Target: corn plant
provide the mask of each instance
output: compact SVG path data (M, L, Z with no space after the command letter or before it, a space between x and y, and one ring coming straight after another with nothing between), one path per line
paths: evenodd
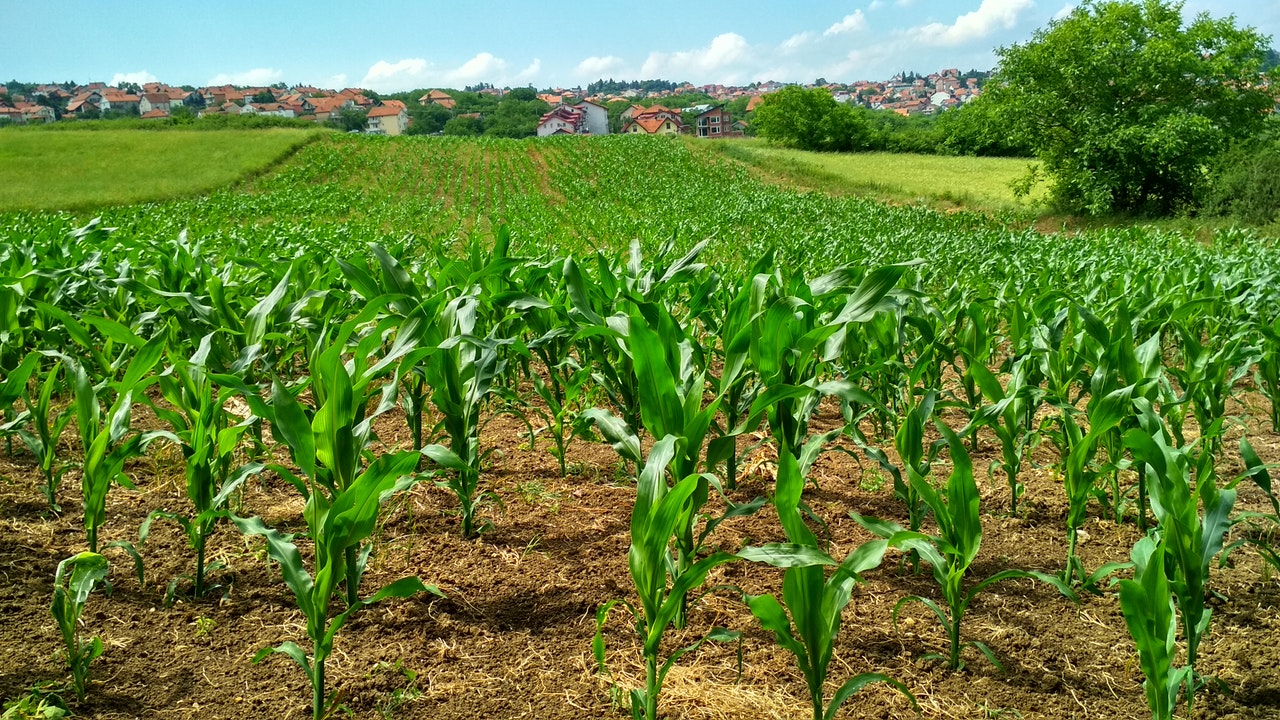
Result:
M113 481L132 489L132 483L122 470L125 462L144 453L151 436L129 433L133 393L140 388L141 379L158 363L164 349L163 338L157 337L141 348L131 363L122 381L116 385L116 399L103 417L98 388L90 380L83 366L67 357L64 361L71 373L74 387L77 423L85 456L82 467L82 495L86 541L90 552L98 552L98 533L105 520L106 496Z
M704 466L704 449L711 426L722 400L718 396L704 404L705 372L694 364L690 339L666 310L657 304L639 303L629 322L627 339L639 390L640 409L644 427L655 437L675 438L675 455L670 464L673 478L694 478L695 489L682 508L674 530L677 557L670 574L678 579L692 567L710 532L725 518L749 514L763 505L763 499L740 505L730 503L726 516L708 521L702 532L696 531L712 489L721 490L718 478L700 471ZM582 415L594 424L625 460L640 465L640 439L631 433L622 420L602 409L590 409ZM718 454L722 456L732 454L731 438L720 438ZM685 613L683 605L673 618L677 628L684 627ZM716 453L708 448L705 466L716 465Z
M313 486L303 513L314 548L313 573L308 571L297 546L286 536L266 526L260 519L231 516L232 521L244 534L262 536L267 540L267 552L280 566L283 577L306 619L306 633L311 645L310 656L292 640L258 651L252 660L257 663L273 653L281 653L295 661L304 671L312 687L312 720L328 717L337 700L326 694L325 662L332 652L335 636L351 615L361 609L390 598L406 598L423 591L443 596L437 588L425 585L418 577L406 577L381 588L366 598L348 602L344 610L334 616L330 607L340 581L347 580L350 598L352 550L362 547L374 532L383 502L417 482L414 472L418 460L417 453L403 452L380 456L348 485L337 490L331 497Z
M767 272L774 267L774 253L770 251L760 258L752 269L745 274L743 283L725 302L724 312L714 330L719 336L722 365L720 375L716 377L717 395L722 398L722 410L725 416L725 427L731 431L748 411L754 395L755 372L749 361L750 340L754 318L761 310L769 280ZM737 480L738 456L736 445L726 458L725 484L730 489L735 489Z
M504 371L507 362L499 354L499 348L511 340L494 336L482 337L475 335L478 299L470 295L464 295L446 303L440 322L444 339L426 363L423 370L431 388L431 400L442 416L439 424L449 439L449 446L431 444L422 448L422 454L448 471L448 476L438 484L453 491L459 503L462 536L473 539L479 532L475 519L480 500L478 493L481 463L488 454L480 446L481 415L493 398L505 398L513 407L518 401L510 391L494 384Z
M1194 456L1189 449L1172 447L1158 417L1148 405L1139 403L1145 426L1128 431L1123 440L1137 462L1145 463L1150 470L1151 505L1159 525L1161 544L1164 549L1170 589L1176 598L1179 620L1187 650L1187 665L1192 675L1185 694L1189 714L1196 694L1202 683L1194 673L1199 647L1208 629L1213 611L1205 602L1209 586L1209 572L1212 561L1223 549L1224 536L1231 525L1230 515L1236 499L1234 488L1218 489L1215 477L1213 455L1207 448Z
M1253 349L1253 364L1255 372L1255 385L1269 401L1272 432L1280 433L1280 317L1270 324L1260 324L1255 328L1260 336L1257 340L1257 344Z
M932 510L938 525L938 536L906 530L896 524L851 513L852 518L869 531L888 540L888 546L913 550L928 563L943 595L945 609L929 598L913 595L900 599L894 606L892 617L896 628L899 611L908 603L919 602L935 614L948 634L949 650L948 655L932 654L927 657L944 660L952 671L963 668L961 653L966 645L977 649L999 668L1003 669L992 650L980 641L963 641L961 629L964 614L978 593L993 584L1004 580L1024 578L1037 580L1050 585L1074 601L1077 597L1061 579L1041 572L1012 569L1000 571L966 589L966 575L979 550L982 538L978 493L969 456L957 434L939 421L938 427L949 447L953 468L944 497L919 475L910 477L922 499Z
M884 681L899 690L916 706L915 698L902 683L882 673L862 673L843 682L828 704L823 697L835 640L840 630L842 612L850 601L853 585L861 579L860 574L880 565L887 544L885 540L874 540L859 546L828 577L822 564L802 565L787 568L784 572L782 601L769 594L746 596L748 606L763 628L773 632L780 645L792 653L806 681L815 720L831 720L845 701L866 685ZM805 525L801 509L801 496L805 483L798 462L790 452L780 452L774 503L790 543L820 554L817 536Z
M74 405L69 405L60 411L53 411L53 397L55 390L63 388L63 365L59 362L47 371L39 387L39 394L30 408L31 430L20 430L20 436L30 452L36 457L44 482L43 490L52 512L61 512L57 496L64 472L58 461L58 444L64 430L73 418Z
M989 469L989 475L994 476L994 467L999 466L1005 475L1011 495L1010 514L1017 515L1018 503L1024 489L1018 478L1028 448L1034 440L1035 432L1031 422L1043 394L1042 390L1029 382L1030 359L1022 358L1012 364L1008 385L1002 388L999 381L991 371L981 364L970 365L967 370L982 394L991 404L981 407L975 414L967 431L976 433L977 426L990 426L1000 442L1002 456L1000 460L993 461Z
M1244 544L1249 544L1257 550L1264 561L1277 571L1280 571L1280 546L1275 545L1273 541L1280 528L1280 501L1274 492L1269 471L1270 466L1263 463L1248 441L1247 436L1240 439L1240 452L1246 468L1244 473L1233 481L1229 487L1233 488L1242 480L1247 478L1253 481L1268 499L1271 505L1271 512L1260 512L1248 511L1239 513L1232 521L1232 525L1241 524L1248 528L1249 533L1226 548L1223 553L1224 558L1231 551Z
M72 686L79 701L84 701L91 662L103 654L103 644L99 637L84 639L79 620L89 596L98 582L104 580L108 572L108 561L102 556L93 552L83 552L60 562L55 573L53 598L50 609L57 623L62 636L66 659L72 674Z
M1171 367L1169 372L1175 376L1184 391L1180 401L1190 404L1203 435L1211 435L1210 429L1214 423L1226 415L1226 402L1231 397L1233 385L1248 373L1249 367L1242 335L1218 339L1213 350L1194 333L1179 326L1183 364L1181 368ZM1214 452L1220 451L1221 439L1215 436L1210 440L1210 449Z
M846 341L849 325L867 322L877 316L888 294L912 263L883 266L868 272L853 292L843 296L844 306L832 313L822 313L812 302L819 298L839 296L848 283L848 272L837 271L805 284L794 278L789 289L794 294L777 296L758 314L751 330L750 359L758 374L761 388L741 429L754 429L764 417L780 450L784 447L799 458L802 474L806 474L825 443L841 433L839 429L812 438L808 432L809 421L824 396L836 396L847 402L876 407L877 402L849 379L821 381L821 369L837 357Z
M879 464L893 478L893 493L906 507L908 518L908 530L919 531L928 510L915 488L916 484L909 480L913 476L927 479L933 462L941 448L946 445L943 439L925 447L924 428L933 415L938 395L937 391L930 390L918 398L913 397L911 406L898 416L898 425L894 437L894 447L902 464L900 468L892 462L883 450L867 443L858 435L853 436L865 455ZM857 428L850 422L848 426Z
M373 366L368 365L372 347L381 342L381 333L374 331L356 345L350 368L342 359L349 338L359 324L359 318L342 325L324 350L314 353L310 386L316 407L305 408L279 380L273 381L271 402L268 406L250 393L245 395L255 412L271 422L274 435L285 443L302 476L279 464L267 465L297 489L309 503L332 504L363 475L383 466L372 460L368 448L373 441L372 420L393 406L396 383L393 376L380 389L373 384L376 379L414 346L408 342L389 353ZM346 557L340 567L345 574L347 604L352 607L359 602L359 585L371 545L360 546L366 536L361 536L356 543L344 546ZM407 459L416 465L420 458L416 452L400 452L381 457Z
M1114 570L1117 566L1108 564L1091 574L1087 573L1076 552L1080 529L1086 520L1089 499L1095 496L1098 483L1105 469L1096 468L1093 461L1097 454L1102 438L1119 426L1133 412L1133 386L1111 391L1105 396L1091 398L1088 411L1088 433L1083 432L1076 421L1076 414L1064 412L1061 417L1063 444L1070 449L1062 462L1061 475L1068 502L1067 526L1068 542L1066 565L1063 578L1070 586L1078 583L1090 589L1097 580Z
M30 411L15 413L13 408L16 401L27 394L27 385L40 360L40 354L32 352L26 355L16 368L6 373L6 377L0 383L0 435L6 439L6 452L12 454L12 435L17 434L29 417Z
M676 578L669 570L676 563L670 545L689 500L697 490L701 479L696 475L685 477L669 487L665 476L679 453L677 437L667 436L654 443L642 465L637 480L637 492L630 524L631 545L628 554L628 564L639 600L638 606L627 600L612 600L597 609L597 630L593 640L593 651L600 673L608 675L603 629L611 610L620 603L630 612L643 645L646 673L645 687L630 692L631 714L634 719L657 720L659 695L666 675L679 658L710 640L731 641L739 638L739 633L717 628L696 642L673 652L664 660L660 658L662 641L666 630L685 606L687 596L702 585L711 569L744 558L779 567L831 561L822 553L794 545L769 545L745 548L735 554L716 552L699 559Z
M158 378L160 392L168 406L151 403L156 415L171 427L162 435L180 447L185 459L186 493L192 504L192 514L188 516L163 510L152 511L139 530L140 542L145 542L153 519L162 518L176 521L186 533L189 545L196 554L196 569L192 577L194 597L203 597L206 590L206 544L218 521L227 516L227 505L230 498L247 477L264 469L262 463L249 463L233 470L233 458L242 436L256 419L252 417L235 424L225 404L238 391L218 388L206 366L214 334L202 337L196 353L186 359L174 359L172 366Z
M1191 666L1175 667L1177 629L1174 598L1166 572L1165 564L1167 549L1162 539L1158 541L1151 537L1145 537L1135 544L1131 556L1135 571L1134 579L1119 581L1119 601L1126 624L1138 650L1140 665L1145 677L1144 690L1153 720L1173 720L1173 715L1182 686L1192 682Z

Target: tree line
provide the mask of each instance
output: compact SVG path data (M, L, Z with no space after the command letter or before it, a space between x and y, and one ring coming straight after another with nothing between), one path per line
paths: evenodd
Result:
M1052 204L1061 211L1085 215L1126 214L1157 216L1204 213L1234 216L1253 223L1275 222L1280 204L1280 122L1274 116L1280 94L1280 71L1269 38L1228 18L1216 19L1202 13L1185 23L1182 2L1093 0L1041 29L1026 43L998 49L998 69L976 99L931 121L863 111L836 102L826 90L789 87L765 97L752 123L759 134L781 145L816 151L902 150L1026 156L1040 160L1027 184L1041 177L1048 183Z

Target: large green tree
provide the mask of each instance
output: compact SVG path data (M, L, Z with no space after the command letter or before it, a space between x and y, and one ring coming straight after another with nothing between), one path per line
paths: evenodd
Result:
M775 93L765 96L755 113L753 124L758 134L781 145L805 150L826 151L847 151L865 149L870 135L870 130L864 118L856 114L851 107L838 103L826 89L818 88L808 90L798 86L788 86Z
M1234 18L1214 19L1204 13L1185 23L1181 2L1101 2L1091 0L1041 30L1028 43L1000 49L999 69L980 100L1003 128L1035 151L1049 177L1054 197L1065 210L1097 214L1119 211L1159 215L1190 205L1206 177L1206 164L1234 140L1257 132L1275 99L1261 82L1261 69L1269 39L1250 28L1237 28Z

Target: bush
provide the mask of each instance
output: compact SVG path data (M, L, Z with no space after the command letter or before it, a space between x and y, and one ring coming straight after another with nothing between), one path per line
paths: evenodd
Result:
M1266 136L1239 143L1219 158L1212 169L1208 192L1204 200L1202 210L1205 214L1231 217L1249 225L1267 225L1280 219L1280 132L1273 128Z

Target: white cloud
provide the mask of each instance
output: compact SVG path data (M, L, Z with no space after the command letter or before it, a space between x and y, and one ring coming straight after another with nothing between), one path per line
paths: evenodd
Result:
M114 87L118 87L123 83L130 83L140 85L158 81L158 77L145 70L127 73L115 73L108 84Z
M983 0L978 9L960 16L952 24L932 23L909 31L915 38L923 43L944 46L959 46L985 37L999 29L1011 29L1016 23L1020 13L1034 6L1033 0Z
M700 79L695 81L717 78L721 82L735 82L750 64L750 47L743 37L735 33L726 33L716 36L706 48L668 53L652 52L641 67L641 76L648 78L661 78Z
M1065 5L1053 16L1053 20L1063 20L1073 12L1077 4L1069 2Z
M873 0L868 6L868 11L876 11L884 7L885 3L881 0Z
M284 76L283 70L270 68L256 68L241 72L220 73L211 78L207 84L211 86L225 85L250 86L266 86L282 81Z
M573 77L578 78L588 78L593 80L616 74L624 67L624 60L617 56L592 56L584 59L573 69Z
M347 82L348 76L344 73L339 73L332 76L327 80L326 87L335 89L339 89L347 87Z
M437 66L422 58L406 58L392 62L381 60L371 66L361 81L361 86L380 92L394 92L429 86L461 87L487 81L499 86L506 85L523 85L535 80L541 71L541 61L535 58L528 66L514 72L509 62L488 52L481 52L457 67Z
M846 16L840 21L832 25L824 31L824 35L829 36L852 32L865 30L868 26L865 16L861 10L857 10L853 13Z
M784 53L788 53L797 51L809 44L817 37L815 33L808 31L804 31L790 37L779 46L779 50Z

